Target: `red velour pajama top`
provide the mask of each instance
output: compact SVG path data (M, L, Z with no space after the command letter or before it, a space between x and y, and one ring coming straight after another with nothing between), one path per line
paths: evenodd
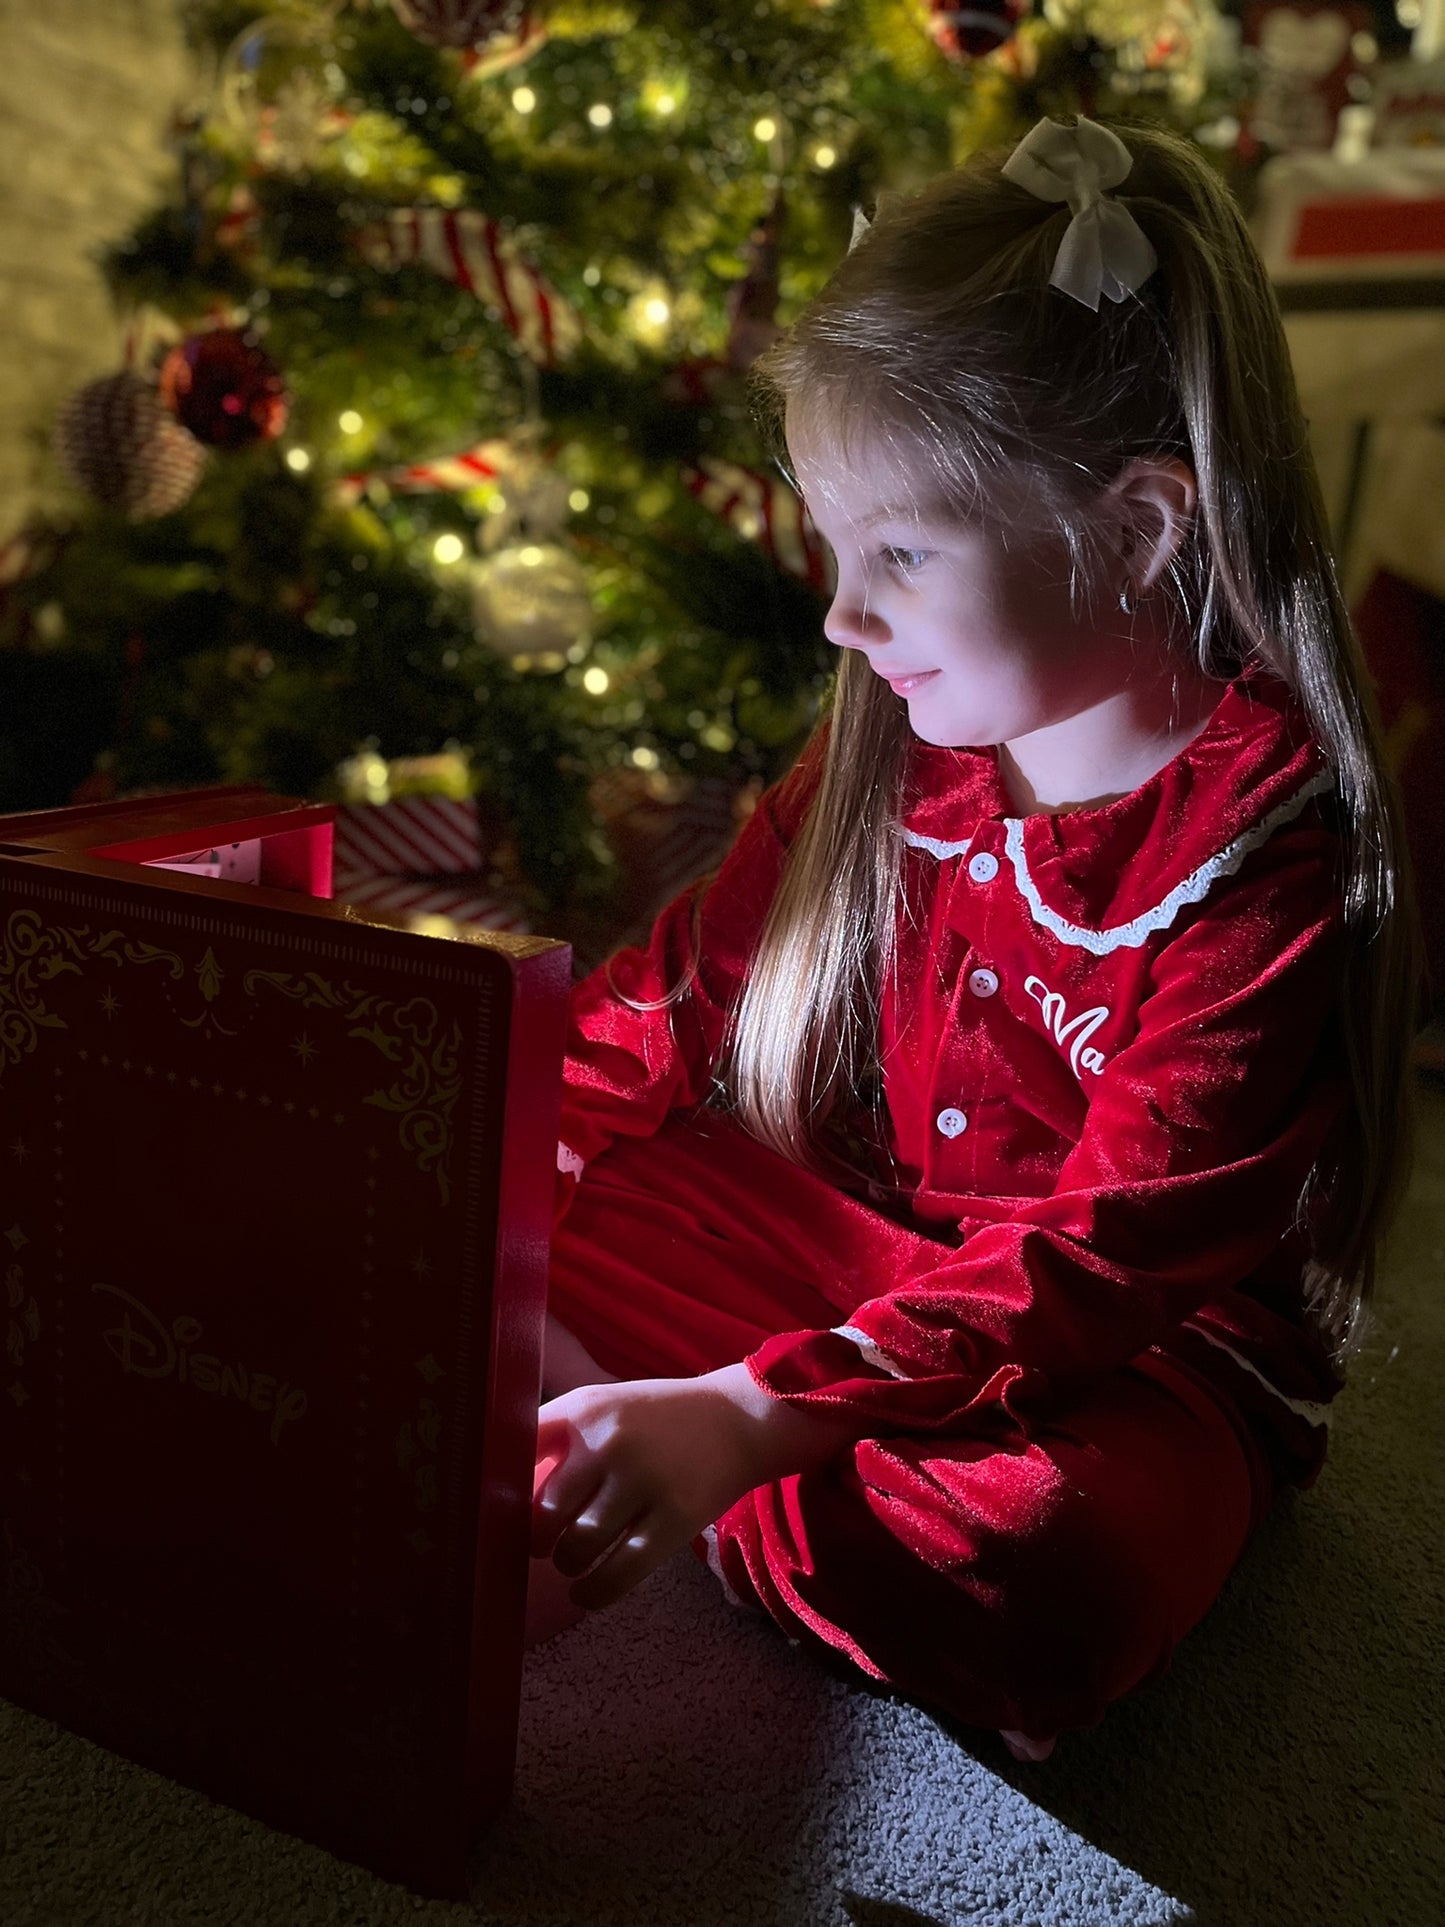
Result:
M912 744L900 821L905 840L895 974L880 989L879 1063L891 1190L861 1180L856 1196L878 1200L878 1244L843 1325L770 1337L746 1361L761 1386L792 1403L857 1416L861 1433L923 1433L985 1420L1000 1403L1015 1420L1062 1380L1111 1371L1153 1347L1192 1367L1264 1437L1281 1475L1307 1486L1323 1464L1329 1403L1341 1383L1302 1311L1303 1232L1295 1221L1300 1190L1349 1093L1335 1006L1343 939L1339 836L1332 823L1332 778L1290 689L1270 672L1252 666L1229 684L1205 730L1139 789L1103 807L1015 816L993 749ZM711 885L694 883L658 915L649 940L610 959L612 984L637 1000L659 999L687 972L693 899L704 889L697 978L671 1011L634 1012L613 993L605 964L573 988L558 1160L558 1222L583 1169L618 1136L646 1136L707 1099L728 1015L820 771L826 720L788 774L762 797ZM786 1174L756 1208L787 1217ZM819 1277L859 1256L817 1250Z

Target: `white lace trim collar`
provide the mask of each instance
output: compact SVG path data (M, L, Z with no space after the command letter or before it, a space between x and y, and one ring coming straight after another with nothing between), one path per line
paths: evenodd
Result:
M905 839L910 845L927 851L940 860L958 856L965 854L971 846L971 839L950 842L932 838L904 829L903 834Z
M1333 776L1325 769L1185 878L1159 904L1126 923L1095 931L1070 922L1044 904L1028 868L1024 842L1024 818L1005 818L1005 852L1034 922L1052 933L1058 940L1102 956L1122 947L1140 947L1152 933L1169 927L1184 906L1199 902L1218 878L1234 874L1247 856L1278 829L1298 816L1312 798L1333 788ZM949 842L903 830L905 842L942 860L966 854L973 839Z

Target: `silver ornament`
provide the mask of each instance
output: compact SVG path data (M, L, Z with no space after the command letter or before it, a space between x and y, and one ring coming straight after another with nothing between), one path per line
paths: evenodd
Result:
M563 655L577 643L590 638L594 614L586 571L568 549L554 543L523 542L503 549L479 562L473 574L473 615L478 638L504 656L527 659L550 654Z

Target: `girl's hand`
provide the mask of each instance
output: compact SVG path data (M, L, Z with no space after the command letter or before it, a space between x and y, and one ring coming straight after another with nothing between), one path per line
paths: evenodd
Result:
M582 1386L616 1382L616 1375L602 1368L579 1341L549 1310L546 1314L541 1395L545 1400Z
M758 1387L743 1363L695 1378L634 1380L580 1387L544 1404L539 1415L537 1459L558 1461L534 1497L532 1553L550 1557L565 1576L585 1575L570 1591L574 1603L596 1610L617 1600L755 1486L823 1462L860 1434L854 1421L825 1419L790 1408Z

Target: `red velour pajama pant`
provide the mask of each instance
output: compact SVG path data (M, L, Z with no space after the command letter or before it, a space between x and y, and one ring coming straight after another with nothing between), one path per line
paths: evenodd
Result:
M1062 1391L1045 1415L1016 1420L1000 1409L969 1429L862 1440L816 1470L759 1487L735 1503L705 1536L708 1562L736 1603L762 1607L795 1642L825 1645L904 1696L967 1724L1022 1731L1036 1738L1097 1723L1112 1701L1164 1670L1174 1647L1211 1605L1274 1495L1268 1460L1244 1420L1190 1367L1149 1350L1126 1368ZM625 1377L691 1376L741 1360L772 1333L834 1327L879 1289L909 1232L762 1146L720 1116L673 1114L655 1137L618 1140L588 1166L554 1239L548 1307L606 1369ZM839 1272L866 1277L869 1246L878 1249L880 1284L862 1292L837 1283Z

